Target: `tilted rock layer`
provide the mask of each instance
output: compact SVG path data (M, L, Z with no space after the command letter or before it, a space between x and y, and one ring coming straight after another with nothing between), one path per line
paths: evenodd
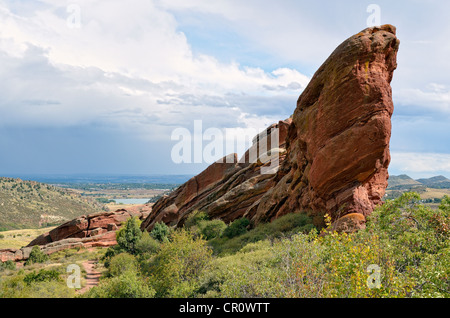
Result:
M369 28L351 37L338 47L316 73L298 100L287 138L287 157L274 179L275 186L264 197L252 215L255 220L272 219L291 212L304 211L311 211L316 214L328 212L334 221L348 214L368 216L381 201L388 183L388 166L390 161L389 144L391 133L391 118L393 111L392 93L390 83L397 65L396 57L400 42L395 35L395 28L389 24L381 27ZM355 216L355 221L361 217Z
M82 216L65 223L38 237L28 244L27 247L38 245L46 245L50 243L57 242L67 239L83 239L87 242L91 242L97 241L91 238L102 235L108 232L114 233L125 221L134 216L140 219L145 219L148 215L151 209L151 207L147 205L141 205L134 208L120 209L113 212L101 212ZM115 233L109 240L115 241Z
M0 249L0 261L3 262L10 260L15 261L23 261L29 258L30 253L33 246L38 245L43 252L48 255L62 250L80 247L84 248L97 247L106 247L116 245L116 231L131 217L136 217L142 220L147 217L151 209L150 205L141 205L125 209L121 209L113 212L101 212L82 216L71 221L65 223L53 229L49 232L41 235L36 238L25 247L18 249Z
M255 223L269 221L288 213L307 212L322 221L324 213L329 213L336 227L348 231L363 227L366 218L381 201L387 187L388 167L390 161L389 144L391 133L391 118L393 111L392 93L390 83L397 65L396 58L399 45L395 28L390 25L366 29L343 42L317 71L299 98L292 118L275 126L280 128L280 147L269 152L280 154L280 165L278 171L271 175L259 173L264 162L249 163L238 160L236 154L233 163L215 163L172 193L155 204L151 213L143 223L141 228L150 230L157 221L175 225L182 225L187 216L195 210L206 211L211 217L231 221L244 215ZM263 141L258 139L254 147Z
M251 161L251 153L259 153L262 144L266 143L265 149L270 149L273 155L277 155L281 162L285 157L285 141L291 120L287 119L271 126L263 133L255 138L253 146L238 160L237 154L230 155L209 166L206 170L194 177L167 196L162 198L155 203L150 214L140 227L151 231L155 223L162 222L172 225L182 225L191 212L198 210L205 211L213 218L219 218L228 222L240 217L270 189L270 184L273 174L260 173L262 168L270 169L273 160L266 153ZM272 142L272 132L275 128L277 132L278 144L276 150L269 147L277 143Z

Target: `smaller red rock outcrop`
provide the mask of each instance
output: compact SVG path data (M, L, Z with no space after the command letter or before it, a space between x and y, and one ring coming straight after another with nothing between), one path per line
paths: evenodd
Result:
M101 212L89 215L85 215L65 223L59 226L47 233L41 235L28 244L27 247L38 245L46 245L53 242L58 242L62 240L77 238L81 239L90 238L118 229L122 223L126 221L129 218L134 216L144 220L151 210L151 206L144 205L139 208L129 209L122 209L112 212Z
M116 237L116 232L122 225L127 220L131 217L137 217L141 220L145 219L151 211L151 205L141 205L110 212L101 212L80 217L65 223L48 232L37 237L25 247L20 249L4 249L0 250L0 261L3 262L10 260L15 261L22 261L27 260L33 246L39 246L44 253L48 255L62 250L79 247L87 248L94 247L109 247L117 244Z

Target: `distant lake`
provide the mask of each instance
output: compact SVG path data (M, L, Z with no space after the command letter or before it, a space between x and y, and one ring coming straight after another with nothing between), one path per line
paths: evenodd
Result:
M114 201L118 204L144 204L148 202L150 200L148 199L114 199Z

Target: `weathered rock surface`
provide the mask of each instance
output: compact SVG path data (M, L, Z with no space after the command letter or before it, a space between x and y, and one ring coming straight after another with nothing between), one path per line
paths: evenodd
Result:
M395 37L396 30L391 24L379 27L369 28L353 36L340 45L314 75L309 84L299 98L287 139L287 157L274 179L275 186L264 197L258 207L248 213L255 220L269 220L291 212L307 211L319 216L329 212L334 222L348 214L358 213L366 216L371 213L376 205L380 204L388 183L388 166L390 162L389 144L391 133L391 118L393 111L392 93L390 83L397 65L396 57L400 41Z
M30 254L32 248L30 247L24 247L26 248L18 249L9 249L11 248L5 249L1 249L0 252L0 262L5 262L9 260L16 261L20 261L28 258Z
M270 174L261 174L261 168L266 167L268 170L272 163L266 151L279 155L280 162L285 158L285 144L288 128L291 123L291 119L287 119L271 126L254 138L252 147L238 160L237 154L232 154L214 163L201 173L188 181L169 195L156 202L148 218L142 223L141 228L151 230L156 222L162 222L172 225L182 225L189 214L198 209L206 212L213 218L219 218L229 222L243 215L269 188L269 182L278 168L278 164L274 167L275 171ZM278 145L271 140L273 130L278 134L273 136L278 139ZM273 150L272 146L276 144L277 148ZM265 143L265 147L261 146Z
M299 98L291 120L281 122L277 125L280 129L280 147L272 150L269 154L280 154L280 167L271 174L261 174L260 170L265 162L247 163L248 154L238 161L235 154L233 163L215 163L172 193L156 202L151 213L142 224L142 228L150 230L156 222L164 222L173 225L182 225L187 216L195 210L206 211L211 217L231 221L244 215L255 223L270 221L288 213L305 212L315 216L317 223L322 223L324 213L329 213L336 228L347 232L364 227L365 219L382 200L387 184L390 159L389 146L393 108L392 93L390 83L397 65L396 58L399 46L395 26L386 25L366 29L344 41L331 55L317 71ZM252 147L263 141L258 138Z
M66 249L80 247L88 248L93 247L106 247L116 245L116 232L127 219L134 216L138 217L140 220L144 220L149 214L151 210L151 205L142 205L125 209L121 209L114 212L103 212L82 216L59 226L49 232L39 236L22 249L6 249L0 250L0 259L3 263L8 260L21 261L28 259L30 253L33 246L38 245L45 254L51 254Z
M46 245L53 242L57 242L71 238L77 238L79 239L90 238L118 228L125 221L132 216L136 216L141 219L144 219L149 213L151 209L148 205L144 205L139 209L121 209L114 212L101 212L80 217L65 223L46 233L38 237L28 244L28 246L41 245Z

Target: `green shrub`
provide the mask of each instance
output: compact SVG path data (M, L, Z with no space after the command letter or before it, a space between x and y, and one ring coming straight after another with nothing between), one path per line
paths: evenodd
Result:
M70 298L75 296L75 290L68 288L66 282L60 279L56 280L54 279L39 281L34 280L28 284L24 281L25 276L21 270L13 276L0 280L0 298Z
M157 297L191 297L198 286L198 278L209 263L211 259L211 251L208 247L206 241L200 238L195 238L188 230L180 229L172 233L170 240L162 244L160 250L156 256L150 260L147 269L147 273L150 277L151 283L156 292Z
M125 272L129 270L137 272L138 268L138 264L136 259L133 255L126 253L121 253L111 258L106 276L111 277L119 276Z
M450 219L450 212L448 198L444 198L438 209L434 210L419 204L420 196L416 193L404 193L397 199L388 201L369 216L367 230L378 237L378 248L383 259L390 258L392 271L397 278L396 280L404 282L399 286L394 284L395 288L400 290L398 294L416 297L448 297L450 293L449 283L450 269L448 265L450 261L450 233L449 229ZM392 294L392 287L388 292Z
M291 215L283 217L269 224L260 225L247 233L228 240L223 238L211 240L223 251L229 251L228 255L215 258L208 270L203 272L200 278L200 286L196 291L206 297L315 297L340 297L344 298L381 297L449 297L450 257L450 243L448 229L450 222L449 203L445 200L438 210L432 210L419 204L421 198L416 194L408 193L393 201L388 201L374 211L367 221L367 228L351 234L332 232L319 236L316 231L309 231L309 234L293 234L302 229L311 229L307 219L300 215ZM369 284L374 264L380 269L379 284L375 287ZM249 243L255 239L260 239L265 236L271 240L261 240L257 243Z
M209 241L209 243L213 248L214 252L219 255L235 253L245 246L246 244L268 239L287 237L297 233L309 233L314 227L312 218L311 218L304 213L292 213L281 217L269 223L258 224L256 227L241 235L229 239L224 235L220 238L215 238Z
M155 292L137 272L132 270L128 270L117 276L110 278L101 280L98 286L92 288L81 297L89 298L154 298Z
M442 211L446 212L450 212L450 197L446 195L442 198L439 208Z
M227 225L221 220L215 219L217 220L205 221L200 221L198 226L201 234L208 240L218 237L220 237L224 231L227 227Z
M190 229L193 227L198 226L201 221L207 221L209 220L209 216L204 212L196 210L189 215L184 224L184 226L186 229Z
M236 298L277 298L300 297L319 297L325 280L321 256L323 249L320 245L310 243L315 237L313 231L309 234L298 234L288 238L273 240L264 240L248 244L237 253L217 258L213 261L209 269L201 278L202 284L199 290L207 297ZM298 277L301 272L302 278Z
M16 265L14 261L10 260L8 260L8 261L0 263L0 271L9 270L14 270L16 269Z
M36 282L55 281L60 281L60 272L59 272L55 270L49 270L41 269L38 273L34 272L34 271L26 275L23 280L27 285L31 285L31 284Z
M228 238L232 238L243 234L247 232L247 228L250 224L250 221L246 218L241 218L234 221L224 230L223 235L224 236Z
M116 236L117 242L119 246L122 250L127 252L131 254L136 254L136 244L140 239L142 235L142 231L140 229L140 221L136 217L132 217L127 220L124 226L117 232Z
M159 242L163 242L167 240L168 236L170 233L170 229L165 223L159 222L155 224L154 227L150 233L150 236L155 239L159 241Z
M141 255L149 255L154 254L158 251L161 243L152 237L151 238L150 234L146 231L145 230L140 240L137 242L136 247L137 253Z
M34 245L30 253L29 257L24 264L26 267L26 265L30 265L34 263L43 263L49 259L49 256L43 253L38 245Z
M123 252L122 248L118 245L116 245L108 247L105 253L100 259L104 262L104 265L107 269L110 265L110 260L115 256Z

